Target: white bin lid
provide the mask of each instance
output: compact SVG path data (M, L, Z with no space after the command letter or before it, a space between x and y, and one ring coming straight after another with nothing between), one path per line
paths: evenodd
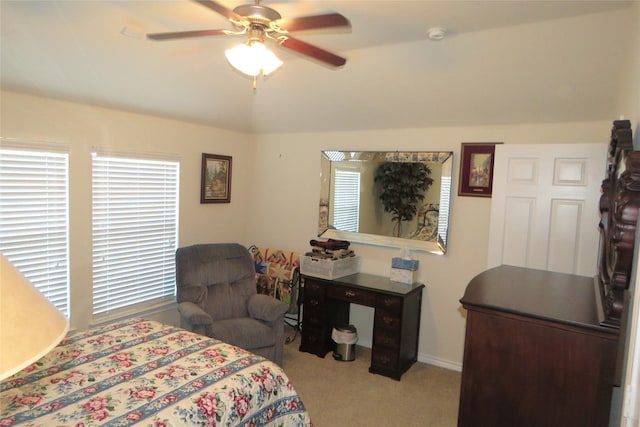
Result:
M352 327L340 328L334 328L332 331L332 338L336 343L341 344L355 344L358 338L356 330L352 325L348 325Z

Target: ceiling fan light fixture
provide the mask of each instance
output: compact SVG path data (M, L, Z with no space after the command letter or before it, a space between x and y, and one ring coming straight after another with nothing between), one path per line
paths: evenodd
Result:
M283 62L270 50L260 41L253 40L247 43L243 43L225 51L225 56L232 67L244 74L253 77L255 77L261 74L266 75L270 74L282 66Z

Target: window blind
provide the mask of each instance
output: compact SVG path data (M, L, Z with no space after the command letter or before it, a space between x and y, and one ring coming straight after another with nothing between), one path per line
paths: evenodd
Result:
M0 149L0 252L40 291L66 316L70 316L68 241L68 153L13 149Z
M92 159L93 295L93 314L97 317L103 317L125 309L134 309L141 305L149 305L173 298L175 294L175 254L178 238L178 190L179 166L177 162L118 157L93 153Z
M340 170L336 170L334 179L335 191L334 190L335 198L333 202L333 225L339 230L355 232L359 231L360 182L360 173L351 171Z
M446 244L448 236L448 228L449 208L450 210L449 202L450 198L449 197L452 181L451 176L442 176L441 180L440 201L439 207L438 232L439 236L442 238L444 243Z

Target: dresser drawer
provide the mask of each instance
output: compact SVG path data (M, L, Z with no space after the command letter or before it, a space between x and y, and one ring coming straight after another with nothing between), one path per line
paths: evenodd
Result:
M328 291L329 298L331 298L358 304L369 306L374 306L375 302L375 295L374 293L359 289L349 288L341 286L332 286Z
M375 307L379 309L383 309L389 312L399 316L402 312L403 300L402 298L388 295L376 295L376 303Z
M386 310L380 309L376 309L374 320L374 328L376 329L380 328L393 329L399 332L401 324L401 318L392 312Z
M400 347L400 334L398 330L387 329L381 328L375 328L373 338L373 345L375 349L384 348L394 351L396 354Z

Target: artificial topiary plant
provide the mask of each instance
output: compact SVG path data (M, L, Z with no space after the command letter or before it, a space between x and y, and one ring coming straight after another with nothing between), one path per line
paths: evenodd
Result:
M400 237L402 233L402 222L412 220L417 212L417 204L423 200L426 192L433 182L430 176L431 170L426 164L418 162L384 162L377 167L374 176L374 182L380 186L380 199L386 212L390 212L392 216L391 220L396 223L394 227L396 237Z

